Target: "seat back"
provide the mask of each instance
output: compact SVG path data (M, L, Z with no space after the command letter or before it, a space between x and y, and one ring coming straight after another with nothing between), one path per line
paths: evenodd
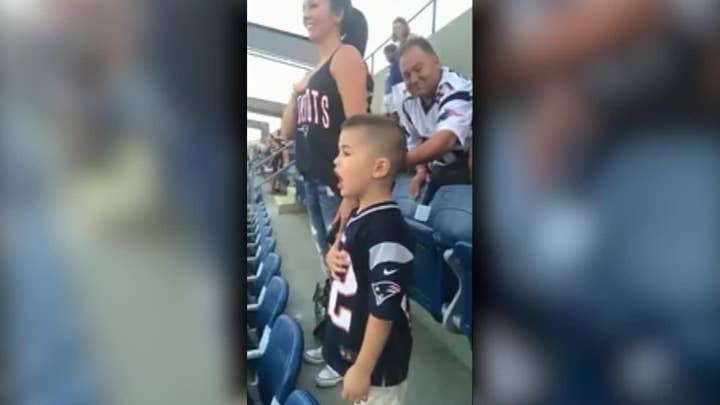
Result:
M457 256L464 271L463 290L463 321L462 326L463 332L469 336L472 334L473 308L473 293L472 288L473 284L472 249L472 244L465 242L458 242L453 250Z
M448 264L458 279L459 284L459 288L448 308L444 315L443 322L446 328L454 333L462 333L471 339L472 329L472 319L473 315L472 304L472 245L467 242L457 242L453 248L448 250L446 258Z
M284 402L295 387L300 368L303 349L303 332L297 321L285 314L280 314L273 324L265 351L258 364L258 389L261 401L264 405L279 404Z
M284 312L287 303L289 292L289 287L287 281L277 276L272 276L266 286L263 301L258 309L255 327L260 335L267 326L272 326L277 317Z
M295 390L288 398L284 404L285 405L320 405L318 401L308 392L304 390Z
M250 251L246 252L250 255L254 255L256 249L259 244L262 240L262 238L269 237L271 234L272 229L269 225L261 226L257 233L252 233L248 234L249 240L248 239Z
M433 228L440 242L450 247L457 241L472 241L472 185L448 185L438 189L433 198L430 204L431 210L428 221L428 225Z
M443 255L445 250L452 247L459 240L472 240L472 188L468 185L450 185L439 188L430 203L430 213L427 222L421 222L414 219L407 220L416 240L413 280L410 290L410 296L429 312L436 321L441 322L443 317L443 304L449 304L458 291L459 282L445 262Z
M282 262L280 256L273 252L269 252L262 260L259 265L257 274L258 278L252 285L251 289L251 293L257 297L258 297L263 287L267 287L273 277L280 274L280 270Z
M271 237L264 237L260 242L257 247L255 251L255 255L249 259L253 260L254 266L253 273L256 273L257 268L259 267L259 263L263 260L266 255L274 251L276 244L275 238Z
M411 177L406 175L396 177L394 187L393 185L392 196L393 200L397 202L404 217L412 219L415 214L419 202L422 198L414 199L410 196L410 187ZM424 187L421 191L421 196L424 192Z

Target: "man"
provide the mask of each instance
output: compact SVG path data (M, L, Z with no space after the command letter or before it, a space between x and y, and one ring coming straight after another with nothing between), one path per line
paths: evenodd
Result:
M415 167L415 175L412 180L410 190L413 198L417 198L423 183L429 182L423 203L428 202L440 186L452 184L470 184L468 165L469 142L472 136L471 126L472 120L472 80L446 67L441 66L439 59L431 45L425 38L411 37L397 51L400 69L407 92L400 108L400 124L405 129L408 139L407 167Z

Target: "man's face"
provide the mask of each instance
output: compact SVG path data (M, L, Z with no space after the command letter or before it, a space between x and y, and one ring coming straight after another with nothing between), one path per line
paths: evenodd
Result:
M402 76L408 90L413 96L430 97L434 94L440 78L440 66L438 58L434 55L427 53L417 46L413 46L405 52L400 59L400 68Z

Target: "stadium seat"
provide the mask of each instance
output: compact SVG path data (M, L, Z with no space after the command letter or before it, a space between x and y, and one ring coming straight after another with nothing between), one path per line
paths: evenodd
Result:
M256 400L263 405L283 404L295 387L301 364L301 359L304 348L302 329L297 321L285 314L281 314L263 336L258 349L247 351L248 369L252 379L249 383L249 395L256 394Z
M251 234L258 232L257 231L262 227L265 226L271 226L271 222L270 218L266 217L266 218L259 219L258 221L250 222L247 223L247 233L251 235L248 236L255 236Z
M259 342L258 333L264 332L266 327L270 327L278 316L284 312L287 303L289 292L289 287L287 281L278 276L272 276L266 286L263 286L257 303L247 305L248 322L247 322L249 335L248 348L256 348Z
M472 319L473 315L472 306L472 245L467 242L459 242L451 249L447 249L444 254L445 261L458 279L459 283L459 287L453 299L447 307L443 317L443 324L445 328L454 333L463 333L470 339L472 336Z
M427 187L424 185L421 190L419 199L413 199L410 195L410 185L411 177L407 176L398 176L395 181L392 192L393 200L397 202L405 218L412 218L415 214L419 201L422 201L424 195Z
M247 220L248 224L255 225L257 222L265 220L269 218L269 216L266 210L264 209L260 209L255 211L250 212L247 216Z
M253 256L247 258L248 272L250 274L256 274L259 264L262 260L268 253L273 252L275 248L276 242L275 238L271 237L264 237L255 251Z
M246 247L248 256L253 257L259 245L263 238L270 237L272 233L272 228L268 225L265 226L262 226L258 232L250 233L247 234L247 240L248 242Z
M443 316L443 305L450 302L458 289L458 283L457 279L447 266L443 257L445 250L454 246L457 241L468 241L472 239L472 189L470 185L450 185L439 188L429 205L430 213L426 222L414 219L406 219L416 239L415 264L413 278L413 283L410 289L410 296L428 311L438 322L442 322Z
M247 276L248 288L248 302L254 302L256 297L260 301L262 295L262 291L267 285L273 276L279 275L282 263L280 256L273 252L269 252L260 263L256 274Z
M295 390L288 398L284 404L285 405L320 405L318 401L308 392L304 390Z

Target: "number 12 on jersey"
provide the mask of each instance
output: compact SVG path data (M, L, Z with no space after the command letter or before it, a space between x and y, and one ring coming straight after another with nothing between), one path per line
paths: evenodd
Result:
M347 297L351 297L356 294L358 286L352 263L350 264L343 280L337 279L333 279L329 298L328 310L332 323L349 333L352 317L352 310L338 303L338 294Z

